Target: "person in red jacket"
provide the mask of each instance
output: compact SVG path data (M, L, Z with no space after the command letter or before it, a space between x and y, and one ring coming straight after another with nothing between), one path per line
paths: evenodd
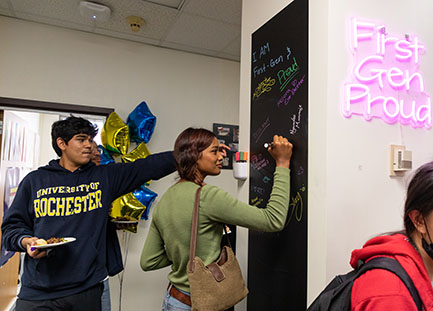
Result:
M399 262L411 278L418 292L423 303L423 310L433 310L433 290L432 286L433 274L433 161L422 166L417 170L408 187L404 210L404 223L405 231L376 237L370 240L360 249L353 250L350 262L351 266L357 268L358 260L367 261L378 256L391 257ZM394 273L381 269L375 269L366 272L355 281L352 289L351 304L351 311L407 311L418 310L408 290L401 280Z

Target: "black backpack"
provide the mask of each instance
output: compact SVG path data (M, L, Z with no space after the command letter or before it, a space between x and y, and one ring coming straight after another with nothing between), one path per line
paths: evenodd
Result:
M306 311L350 311L351 303L351 294L354 281L365 272L372 269L384 269L394 273L399 277L408 289L417 307L417 311L422 311L422 302L417 290L414 285L412 280L397 260L387 257L376 257L365 263L358 265L358 268L346 274L336 276L319 295Z

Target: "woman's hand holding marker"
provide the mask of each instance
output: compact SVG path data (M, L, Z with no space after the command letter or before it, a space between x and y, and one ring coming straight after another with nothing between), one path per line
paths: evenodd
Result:
M269 144L270 143L265 143L265 148L267 144L267 149L276 162L276 166L284 167L289 168L290 164L290 160L292 155L293 145L284 137L276 135L274 135L273 142Z

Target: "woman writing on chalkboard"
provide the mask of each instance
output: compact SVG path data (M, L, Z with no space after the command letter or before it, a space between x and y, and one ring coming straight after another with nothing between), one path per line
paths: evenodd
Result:
M261 231L273 232L283 230L289 206L290 186L289 166L292 153L292 144L285 138L275 135L272 146L267 149L276 162L272 192L266 208L262 209L249 205L238 200L217 187L205 184L205 178L209 175L219 175L221 171L223 158L218 141L213 133L204 129L188 128L179 135L175 143L174 154L180 179L178 183L169 188L153 211L153 217L149 232L142 252L140 264L144 271L155 270L171 265L171 271L168 276L170 284L164 299L162 310L190 310L190 291L187 272L187 265L189 258L191 224L196 190L201 186L199 217L196 254L207 265L214 261L219 257L221 250L220 246L224 224L237 225Z

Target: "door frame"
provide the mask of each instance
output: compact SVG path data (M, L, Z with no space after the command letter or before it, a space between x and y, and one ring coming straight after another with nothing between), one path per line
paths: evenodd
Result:
M65 113L85 115L103 116L107 117L115 110L112 108L98 107L73 104L60 103L25 99L4 97L0 97L0 110L8 109L15 110L20 110L34 112L48 112ZM13 284L18 277L18 270L20 258L19 253L16 253L2 268L2 277L5 277L9 272L9 277L8 281ZM9 301L2 301L0 305L6 308L10 307L14 308L15 301L16 297L14 291L10 293L1 293L6 295L3 300L9 298ZM2 134L3 124L0 124L0 134Z
M52 102L34 100L15 98L4 97L0 97L0 106L6 108L14 108L34 110L41 111L47 111L65 113L89 114L94 115L107 116L107 118L110 113L115 112L113 108L98 107L81 105Z

